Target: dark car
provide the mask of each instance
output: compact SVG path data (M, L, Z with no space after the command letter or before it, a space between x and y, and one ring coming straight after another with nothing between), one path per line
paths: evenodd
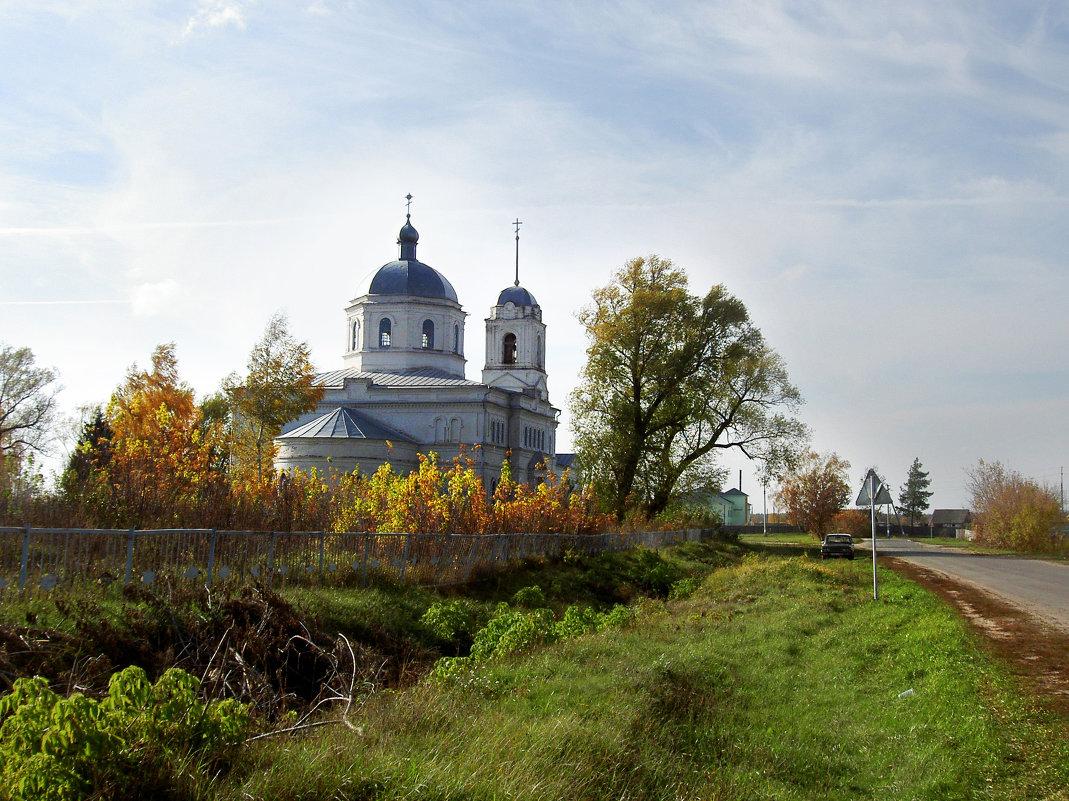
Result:
M826 536L821 546L820 555L821 559L837 557L843 557L849 559L854 559L854 554L853 539L851 535L843 533L833 533Z

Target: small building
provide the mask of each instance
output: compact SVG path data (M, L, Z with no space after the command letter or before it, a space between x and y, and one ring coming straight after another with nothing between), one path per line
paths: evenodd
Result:
M750 507L747 494L736 488L732 488L726 491L709 496L707 502L711 509L717 513L725 526L740 526L749 524L750 512Z
M933 530L933 536L939 536L971 539L971 527L972 521L970 509L937 509L932 512L931 523Z

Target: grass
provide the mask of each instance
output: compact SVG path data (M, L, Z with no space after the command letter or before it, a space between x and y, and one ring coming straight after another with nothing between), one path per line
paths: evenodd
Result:
M742 534L739 538L740 542L750 545L764 545L768 544L781 545L798 545L813 546L819 544L816 538L804 532L790 532L792 533L772 534L767 535L759 534Z
M870 601L867 565L821 563L808 558L692 545L673 552L678 575L705 574L694 594L680 601L643 601L643 614L631 627L578 637L485 665L464 682L420 685L371 697L354 721L360 732L340 726L253 744L219 789L225 799L733 799L886 798L905 799L1069 799L1069 729L1020 693L1001 666L984 654L957 616L933 595L889 572L881 574L882 600ZM562 574L546 574L543 586L568 584Z

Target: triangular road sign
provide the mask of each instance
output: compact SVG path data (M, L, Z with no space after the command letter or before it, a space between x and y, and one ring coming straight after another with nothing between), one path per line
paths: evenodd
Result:
M889 492L871 468L864 480L861 491L855 503L856 506L868 506L872 505L869 494L870 476L872 480L872 484L875 488L875 505L880 505L893 504L893 500Z

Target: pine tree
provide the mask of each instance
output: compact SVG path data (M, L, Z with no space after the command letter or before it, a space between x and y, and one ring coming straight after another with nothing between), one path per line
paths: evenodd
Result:
M919 458L915 458L908 474L906 483L901 487L899 505L901 510L909 513L911 529L916 516L925 513L929 507L929 500L933 493L927 489L931 483L928 472L923 471Z

